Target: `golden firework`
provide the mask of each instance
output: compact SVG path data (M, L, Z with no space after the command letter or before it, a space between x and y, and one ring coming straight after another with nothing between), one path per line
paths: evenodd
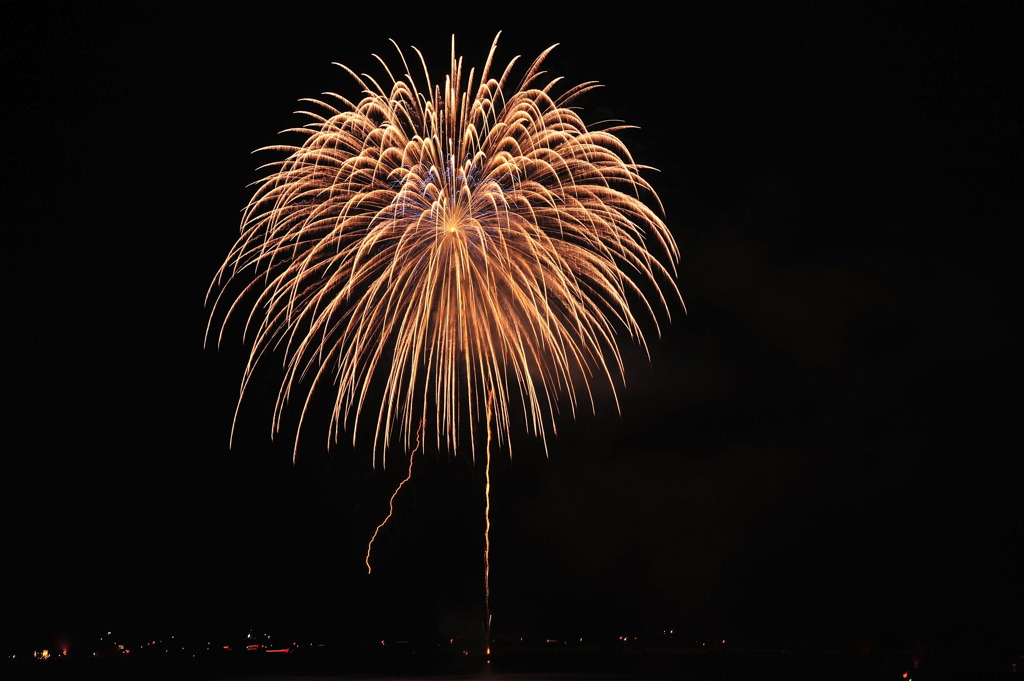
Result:
M594 81L562 89L560 78L546 78L540 67L554 46L540 54L513 85L517 56L503 69L495 68L496 36L481 71L465 70L452 38L449 72L442 81L433 81L421 51L411 63L396 43L400 70L378 57L384 77L375 78L340 65L360 87L358 100L331 93L312 103L307 125L287 131L301 142L264 147L279 159L269 164L241 218L241 233L210 286L211 327L219 314L218 344L231 317L244 316L249 355L240 390L240 404L257 367L272 357L283 357L284 369L274 409L273 430L278 433L288 401L301 398L296 446L315 393L326 388L333 394L329 442L348 429L354 442L365 418L373 432L374 458L383 457L396 437L407 452L421 421L439 448L458 449L461 422L476 423L493 415L496 442L508 445L512 413L521 413L526 429L543 440L565 405L574 414L583 395L594 410L593 381L615 387L624 377L618 337L623 333L646 349L637 310L657 328L657 317L681 301L674 279L679 250L663 219L660 201L617 133L627 127L614 122L587 126L572 103L596 85Z

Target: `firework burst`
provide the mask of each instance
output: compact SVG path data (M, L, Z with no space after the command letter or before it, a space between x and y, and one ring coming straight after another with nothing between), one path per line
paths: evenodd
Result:
M573 102L598 85L591 82L565 88L541 71L549 47L514 80L518 56L502 68L495 67L496 36L481 70L465 70L452 40L449 70L442 82L433 80L420 50L411 62L395 43L400 69L375 56L384 70L378 79L341 66L357 83L360 97L351 99L331 93L312 101L306 126L286 131L301 142L264 147L279 159L267 165L242 216L240 234L209 289L211 333L220 344L229 318L244 317L249 357L240 388L240 405L258 366L273 357L283 358L284 369L274 409L273 432L279 432L288 402L301 399L295 448L317 391L332 393L329 443L348 430L354 442L363 422L372 430L375 461L397 443L407 452L421 422L440 448L460 448L460 423L487 420L499 445L509 446L510 413L521 413L527 430L546 442L561 408L575 413L582 399L593 409L595 380L615 388L624 379L619 335L646 347L638 317L654 321L681 300L674 282L678 248L663 220L660 201L617 133L626 127L615 123L585 125Z

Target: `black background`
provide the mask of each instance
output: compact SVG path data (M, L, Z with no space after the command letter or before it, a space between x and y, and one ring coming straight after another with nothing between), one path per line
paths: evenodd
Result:
M389 39L422 49L437 78L445 71L452 33L467 64L480 64L499 29L498 62L560 44L547 61L551 74L604 85L581 101L587 121L620 118L639 127L624 136L665 203L666 220L682 248L678 282L689 311L649 336L651 360L628 344L621 416L607 394L598 394L597 412L562 417L548 455L524 437L493 459L490 605L494 636L568 636L678 630L687 636L868 646L945 645L1022 646L1022 505L1017 467L1018 375L1010 331L1016 319L1021 166L1022 11L1016 3L962 3L886 7L860 3L660 10L643 4L554 10L543 6L277 6L5 5L2 21L2 264L4 376L4 637L15 646L105 629L151 636L195 630L227 635L253 627L327 637L479 636L483 619L483 460L427 451L375 548L373 574L363 565L367 542L405 471L402 461L373 469L366 447L306 438L293 465L289 432L271 442L269 405L258 396L242 409L236 443L227 445L244 358L238 336L204 349L206 288L234 239L259 159L250 153L300 121L298 99L330 91L358 95L337 62L377 75L373 52L395 64Z

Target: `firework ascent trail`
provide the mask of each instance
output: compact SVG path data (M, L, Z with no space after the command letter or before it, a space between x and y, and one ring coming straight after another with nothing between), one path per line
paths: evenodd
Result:
M491 493L491 428L492 402L493 394L488 396L487 407L487 431L485 477L485 522L484 545L484 569L486 656L490 657L490 639L491 621L490 598L490 530L491 526L490 519Z

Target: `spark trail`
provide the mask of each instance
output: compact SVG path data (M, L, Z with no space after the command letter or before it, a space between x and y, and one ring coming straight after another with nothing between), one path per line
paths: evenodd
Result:
M486 445L485 480L485 521L484 544L484 573L485 595L485 614L486 656L490 657L491 623L490 600L490 518L490 503L491 481L490 475L491 467L491 423L493 396L493 392L488 395L486 411L487 434Z
M387 515L381 523L375 529L371 538L368 543L365 561L368 575L372 573L372 569L370 559L373 544L377 537L380 531L393 515L395 500L402 487L411 480L414 457L421 444L422 422L417 432L415 448L410 452L407 476L398 484L389 501L389 510Z

